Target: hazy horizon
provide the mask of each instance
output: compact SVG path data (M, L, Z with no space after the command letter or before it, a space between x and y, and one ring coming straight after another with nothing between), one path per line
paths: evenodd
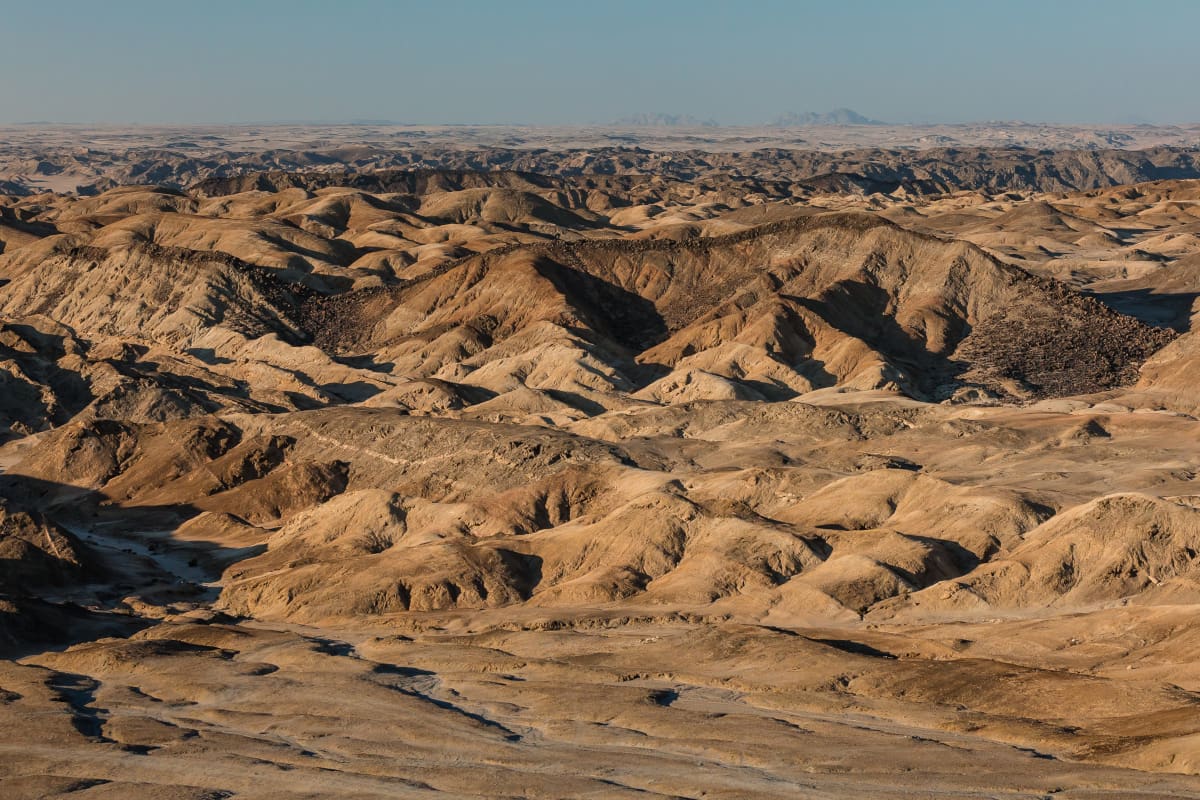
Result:
M647 6L623 0L596 7L528 1L494 5L467 2L397 4L368 0L338 4L263 1L245 8L226 2L187 7L123 0L111 3L53 2L7 9L0 35L0 64L11 77L0 90L0 122L7 124L284 124L395 120L398 124L569 125L605 123L637 113L666 113L712 120L728 126L763 124L784 113L850 108L870 118L898 124L952 124L987 121L1074 124L1176 124L1200 120L1200 99L1189 85L1200 60L1189 38L1200 19L1200 5L1167 0L1132 7L1114 2L966 4L927 0L917 3L850 2L827 8L766 0L746 6L671 0ZM1156 21L1153 48L1133 25L1135 16Z
M624 127L640 127L622 119L551 122L495 121L462 121L363 119L348 118L344 119L253 119L239 120L149 121L24 119L0 121L0 126L12 127L35 126L52 126L94 128L174 128L304 126L418 127L503 128L585 128L597 126ZM916 121L898 122L887 120L875 120L883 126L923 128L939 126L1010 125L1081 127L1108 127L1141 126L1166 128L1200 125L1200 119L1171 122L1153 122L1138 118L1121 119L1110 121L1068 121L1015 119L973 119L949 122L935 121ZM732 129L770 127L773 120L765 119L759 122L706 122L695 127L712 127ZM642 114L672 114L668 111L651 111L639 110L621 117L630 117ZM841 109L797 109L802 112L824 113Z

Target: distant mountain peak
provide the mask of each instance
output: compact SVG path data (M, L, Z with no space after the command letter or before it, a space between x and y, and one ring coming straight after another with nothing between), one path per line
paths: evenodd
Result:
M774 127L786 127L832 125L881 125L886 123L866 117L851 109L845 108L837 108L825 113L811 112L788 112L778 117L769 124Z
M711 119L700 119L690 115L678 115L661 112L648 112L634 114L617 120L611 124L618 126L657 127L714 127L719 124Z

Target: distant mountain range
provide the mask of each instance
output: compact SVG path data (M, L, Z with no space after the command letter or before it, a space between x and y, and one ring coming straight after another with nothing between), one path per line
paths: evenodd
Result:
M881 125L886 123L866 117L849 108L839 108L825 113L811 112L791 112L781 115L768 124L772 127L790 127L832 125Z

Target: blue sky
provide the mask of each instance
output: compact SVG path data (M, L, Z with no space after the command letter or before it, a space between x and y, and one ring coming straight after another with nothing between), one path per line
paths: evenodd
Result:
M518 0L417 2L269 0L0 1L0 120L165 123L375 119L420 123L573 123L607 121L636 112L663 111L737 124L766 121L783 112L850 107L871 117L900 122L1018 119L1061 122L1200 121L1199 1L1181 0L1114 2L1107 0L956 0L773 2Z

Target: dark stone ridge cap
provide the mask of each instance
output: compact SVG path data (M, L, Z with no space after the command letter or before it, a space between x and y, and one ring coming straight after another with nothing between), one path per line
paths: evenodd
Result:
M518 179L536 188L562 190L586 188L601 188L601 184L645 185L664 178L659 175L647 173L639 174L615 175L581 173L568 175L554 175L536 172L506 169L479 170L443 168L385 168L365 172L349 169L325 171L291 171L285 170L253 171L232 175L206 178L188 187L187 193L204 198L220 197L253 190L275 192L291 188L314 190L337 187L374 192L393 191L382 187L407 180L414 185L423 179L444 178L456 181L473 178L482 180L485 185L467 188L512 188L503 186L505 179ZM587 181L596 182L595 186L585 186Z

